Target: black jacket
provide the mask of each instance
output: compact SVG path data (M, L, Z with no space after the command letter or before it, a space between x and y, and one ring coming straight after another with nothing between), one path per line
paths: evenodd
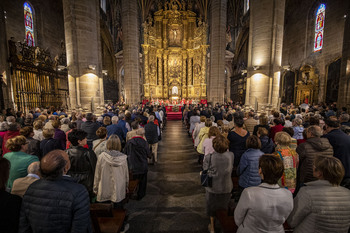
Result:
M144 130L145 128L145 136L149 144L154 144L158 142L158 126L153 122L149 122L149 123L145 125Z
M334 129L325 135L321 136L328 139L333 148L334 152L334 157L340 159L345 169L345 174L344 178L350 178L350 136L346 134L342 131L339 129Z
M0 232L13 233L17 233L18 231L19 220L21 205L22 200L19 196L13 195L5 191L0 191Z
M80 146L70 146L72 147L66 150L66 151L69 156L70 161L71 163L71 167L67 174L71 176L71 177L77 179L78 183L83 184L87 189L91 198L92 197L94 196L93 192L93 188L95 169L97 161L97 159L96 154L92 150L84 148Z
M151 153L149 146L149 145L145 139L141 137L137 136L129 140L128 140L124 149L124 153L127 154L128 158L128 162L129 168L132 172L134 175L147 173L148 171L148 164L147 157L150 157Z
M64 176L56 180L51 180L41 179L30 185L23 198L20 222L19 233L30 233L34 232L47 233L88 233L92 232L90 219L89 202L89 197L85 187L79 184L75 183L73 179L66 176Z
M81 129L87 133L87 137L88 141L92 141L98 139L98 135L97 137L96 132L100 126L99 125L98 123L90 121L85 121L87 122L83 122L81 126Z
M272 139L267 136L262 136L264 137L260 137L261 144L261 148L260 150L265 153L268 154L269 154L273 153L275 148L274 149L274 144L272 140Z

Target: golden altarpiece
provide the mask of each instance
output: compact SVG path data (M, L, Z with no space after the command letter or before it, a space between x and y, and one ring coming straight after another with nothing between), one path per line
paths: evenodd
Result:
M191 99L198 100L206 98L206 79L207 67L206 63L208 46L207 43L207 24L201 21L194 12L186 8L184 1L173 0L169 0L164 3L164 8L154 13L154 16L149 16L143 24L143 30L144 44L142 44L144 61L144 94L146 98L154 98L175 100L180 99Z
M300 76L298 80L297 79L296 90L296 99L295 104L299 105L306 102L309 103L317 102L318 100L319 80L318 76L315 72L315 68L308 65L304 65L300 70Z

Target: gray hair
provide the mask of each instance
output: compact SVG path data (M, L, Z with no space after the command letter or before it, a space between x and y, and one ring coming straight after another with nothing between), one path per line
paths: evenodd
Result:
M215 121L215 117L213 116L211 116L210 119L213 123Z
M302 125L302 120L300 118L296 118L293 120L298 126Z
M15 117L13 116L10 116L6 117L6 120L8 124L16 123L15 122Z
M340 116L340 120L344 122L348 122L350 118L349 115L350 114L341 114Z
M124 113L120 113L118 116L120 120L123 120L125 118L125 114Z
M7 131L9 127L8 128L8 123L4 121L5 122L1 122L0 125L0 131Z
M63 118L61 121L62 124L69 124L70 122L69 118Z
M148 119L151 123L152 122L155 120L155 117L152 115L150 115Z
M117 124L119 120L118 116L113 116L111 120L112 122L112 124Z
M321 137L322 135L322 130L319 126L313 125L307 128L307 132L311 134L312 136L317 137Z
M40 163L41 162L37 161L32 163L28 166L27 171L27 173L30 174L38 174L40 170Z

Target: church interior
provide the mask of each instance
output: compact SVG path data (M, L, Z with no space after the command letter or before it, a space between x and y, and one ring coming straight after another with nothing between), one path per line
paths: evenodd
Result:
M276 108L282 103L298 105L305 103L337 103L341 108L350 105L349 95L350 55L349 2L340 0L326 2L318 1L299 1L199 0L141 0L137 1L119 0L86 0L76 1L54 0L49 3L37 0L27 1L14 0L1 2L0 22L1 48L0 72L1 76L0 109L11 108L26 110L39 106L53 106L74 110L98 112L108 102L122 102L135 105L143 100L173 104L188 102L200 103L203 99L210 103L234 102L262 111Z
M4 228L6 233L29 232L163 233L244 232L350 232L350 0L37 0L2 0L0 4L0 160L0 233ZM31 179L16 204L13 192L17 179ZM312 189L313 181L325 184L316 192ZM5 199L12 192L12 202ZM14 160L19 154L24 161ZM30 170L37 163L35 172Z

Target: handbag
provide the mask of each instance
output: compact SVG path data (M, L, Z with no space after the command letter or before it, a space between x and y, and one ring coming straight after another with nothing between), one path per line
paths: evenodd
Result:
M210 168L211 162L211 158L212 154L210 154L209 163L208 169L202 171L200 177L201 175L201 185L204 187L212 187L212 178L213 177L209 176L208 172Z

